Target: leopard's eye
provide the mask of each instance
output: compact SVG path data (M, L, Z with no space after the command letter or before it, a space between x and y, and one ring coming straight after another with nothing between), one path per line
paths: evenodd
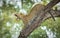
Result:
M21 12L20 15L23 15Z

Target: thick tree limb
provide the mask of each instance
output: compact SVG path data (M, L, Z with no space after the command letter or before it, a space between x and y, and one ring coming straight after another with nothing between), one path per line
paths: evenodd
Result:
M60 2L60 0L53 0L49 3L48 3L44 9L46 11L48 11L55 5L59 2ZM49 11L49 13L55 22L55 19L51 13Z
M54 10L50 10L51 14L55 17L60 17L60 9L59 11L57 10L58 11ZM44 17L43 22L48 19L52 17L51 16L49 13L46 13L45 18Z
M46 13L45 16L40 16L43 17L40 20L37 20L37 23L36 22L30 26L29 26L21 32L23 34L24 37L23 38L26 38L26 36L28 36L32 31L33 30L39 26L39 23L40 23L40 26L42 22L44 22L46 19L51 18L51 15L49 13ZM50 12L51 12L54 17L60 17L60 11L51 10ZM20 34L20 37L19 38L22 38ZM39 21L41 21L39 22ZM43 19L42 19L43 18Z
M42 22L46 19L50 17L52 17L46 12L50 11L51 12L53 16L60 16L60 15L59 11L54 11L50 10L53 6L59 2L60 0L52 0L46 7L46 8L39 11L37 12L40 12L36 15L36 19L35 19L31 22L26 25L26 28L21 31L19 37L17 38L27 38L28 35L35 29L40 25L41 25ZM31 24L30 25L30 23L31 23Z

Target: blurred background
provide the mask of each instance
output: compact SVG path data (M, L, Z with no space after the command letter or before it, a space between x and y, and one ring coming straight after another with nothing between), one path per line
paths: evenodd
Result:
M34 6L34 4L39 3L45 5L46 5L52 0L0 0L0 38L16 38L20 35L19 34L22 29L22 28L24 25L22 20L17 20L15 16L13 15L16 13L28 14L32 6ZM50 18L51 19L48 19L42 23L40 27L39 27L31 33L28 37L29 38L60 38L60 17L55 17L56 21L52 21L54 20ZM53 8L55 11L57 7L57 10L60 10L60 3L59 3L53 7Z

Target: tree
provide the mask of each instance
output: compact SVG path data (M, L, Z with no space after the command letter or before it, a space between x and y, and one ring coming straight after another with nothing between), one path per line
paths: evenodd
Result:
M59 2L60 0L53 0L48 4L47 5L45 8L45 10L43 13L43 11L38 11L41 13L42 13L44 14L41 14L41 16L38 14L40 17L39 18L41 19L36 18L36 21L34 18L35 21L33 23L29 24L28 23L25 29L23 29L18 38L27 38L27 37L34 29L38 27L39 23L41 24L43 20L43 18L44 18L46 13L44 13L45 12L46 12L50 10L53 6ZM42 20L42 21L41 22L41 20ZM31 25L31 26L30 27L30 25ZM34 26L34 27L33 28L33 26ZM28 29L27 30L27 28L28 28Z

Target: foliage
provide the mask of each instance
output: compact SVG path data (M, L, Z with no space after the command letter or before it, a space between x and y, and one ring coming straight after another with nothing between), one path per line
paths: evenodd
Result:
M54 21L52 19L49 19L42 23L40 27L37 28L33 33L31 33L31 35L28 38L52 38L53 37L53 38L60 38L59 34L60 35L60 28L59 28L60 27L60 18L59 17L58 18L56 18L56 21ZM50 35L52 35L51 37ZM51 34L49 35L49 34ZM50 37L49 36L50 36Z

